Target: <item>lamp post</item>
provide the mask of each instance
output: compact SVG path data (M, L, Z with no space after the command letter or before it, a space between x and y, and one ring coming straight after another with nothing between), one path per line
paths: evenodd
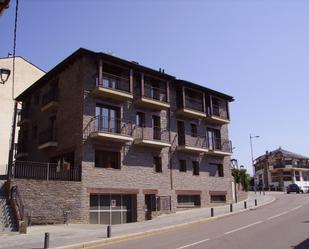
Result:
M235 203L239 202L238 201L237 192L236 180L235 177L233 181L234 183L234 189ZM231 167L234 169L238 169L238 163L237 159L231 159Z
M10 75L11 71L8 69L4 68L0 68L0 82L1 84L5 84L5 83L8 79Z
M253 170L254 182L254 189L256 194L256 181L255 170L254 163L253 150L252 139L261 137L259 136L253 136L250 134L249 133L250 138L250 142L251 154L252 166Z

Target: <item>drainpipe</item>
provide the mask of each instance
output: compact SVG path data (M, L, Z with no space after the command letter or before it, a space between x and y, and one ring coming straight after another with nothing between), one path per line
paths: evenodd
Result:
M8 162L8 166L7 179L10 180L12 176L13 159L14 155L14 151L15 137L16 125L17 107L18 103L19 102L15 101L14 106L13 118L12 123L12 129L9 154Z

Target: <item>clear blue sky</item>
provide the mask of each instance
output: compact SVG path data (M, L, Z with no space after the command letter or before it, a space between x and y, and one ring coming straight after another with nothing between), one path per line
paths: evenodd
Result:
M251 161L249 139L249 133L261 136L254 140L254 157L260 155L266 151L275 149L279 146L289 150L309 156L309 117L308 113L309 99L309 1L261 0L251 0L159 1L132 1L58 0L50 1L28 0L20 1L18 25L17 53L47 71L78 48L83 47L96 51L112 51L116 56L135 61L155 69L164 68L166 72L181 78L186 79L234 96L236 101L230 105L231 115L230 136L235 147L234 156L251 171ZM0 57L6 56L8 52L12 52L13 42L13 29L15 1L11 0L11 6L0 18Z

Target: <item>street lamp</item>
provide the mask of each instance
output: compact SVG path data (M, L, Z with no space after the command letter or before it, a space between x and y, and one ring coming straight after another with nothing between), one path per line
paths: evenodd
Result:
M8 69L4 68L0 68L0 82L1 84L5 84L5 83L8 79L10 75L11 71Z
M255 172L254 161L253 152L252 139L261 137L259 136L253 136L250 134L249 133L250 137L250 142L251 154L252 166L253 170L254 182L254 189L256 193L256 179Z

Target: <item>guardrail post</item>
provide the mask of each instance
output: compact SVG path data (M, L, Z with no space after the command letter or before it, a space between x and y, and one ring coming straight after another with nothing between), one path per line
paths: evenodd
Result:
M49 179L49 163L47 163L47 182Z
M50 238L49 233L45 233L44 242L44 249L48 249L49 247L49 242Z
M247 209L247 203L248 202L244 201L244 209Z
M257 199L255 199L255 206L257 206Z
M211 208L211 217L214 217L214 210L215 209Z
M107 228L107 238L111 238L111 225L108 225Z
M230 207L230 212L233 212L233 204L231 202Z

